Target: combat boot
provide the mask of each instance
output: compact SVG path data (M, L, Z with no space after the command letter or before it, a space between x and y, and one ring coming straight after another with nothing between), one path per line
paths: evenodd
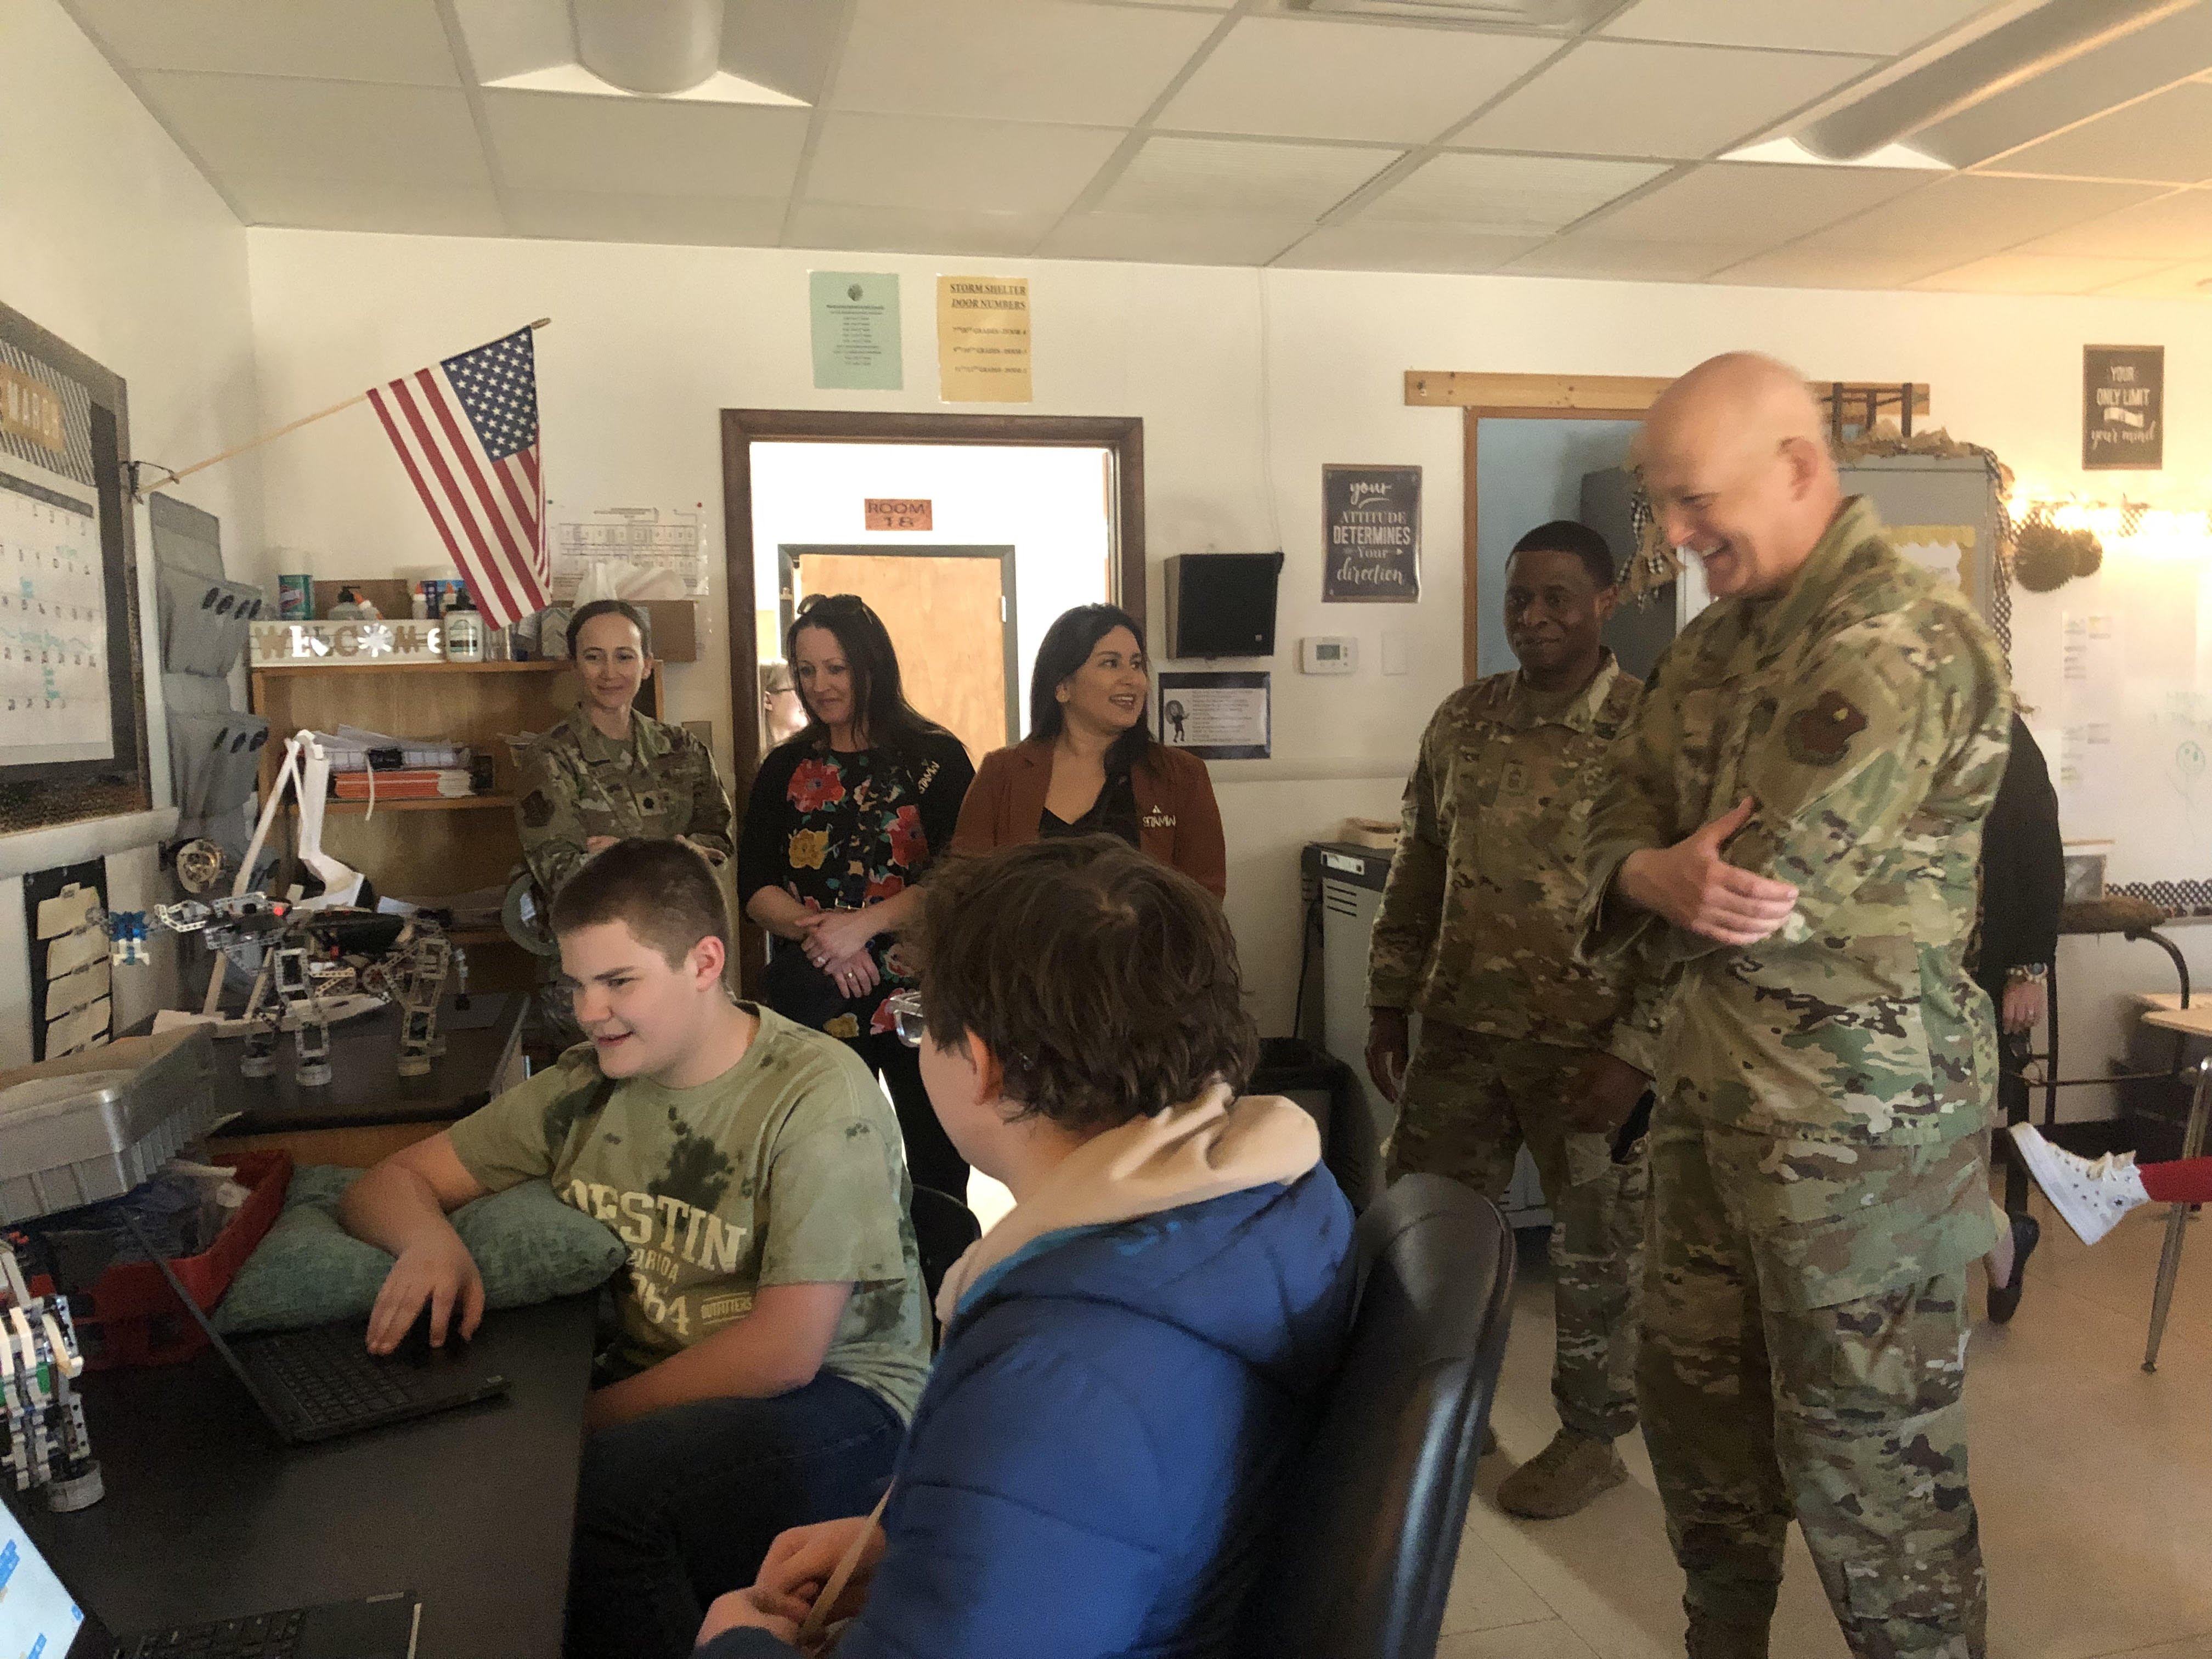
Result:
M1769 1626L1764 1622L1753 1625L1723 1622L1691 1607L1686 1638L1686 1659L1769 1659Z
M1498 1503L1506 1512L1528 1518L1559 1518L1576 1513L1599 1495L1626 1480L1628 1474L1612 1442L1563 1427L1543 1450L1504 1480L1498 1492Z

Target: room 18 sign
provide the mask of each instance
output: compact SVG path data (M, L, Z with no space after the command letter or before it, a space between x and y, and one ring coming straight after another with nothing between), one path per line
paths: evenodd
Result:
M2082 465L2085 470L2161 470L2163 442L2163 348L2160 346L2091 346L2084 347L2084 386Z
M1421 473L1419 466L1325 465L1323 471L1324 517L1324 601L1413 603L1419 600Z

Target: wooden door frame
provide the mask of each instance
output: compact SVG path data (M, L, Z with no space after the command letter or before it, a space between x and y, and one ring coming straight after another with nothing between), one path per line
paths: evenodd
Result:
M1477 580L1479 423L1483 419L1639 420L1672 382L1672 377L1653 377L1407 370L1404 378L1404 403L1410 406L1458 407L1462 410L1463 520L1462 682L1475 678L1481 598ZM1855 405L1863 405L1869 424L1881 411L1894 410L1908 435L1915 418L1930 412L1930 387L1924 382L1822 381L1808 380L1808 388L1825 406L1836 436L1840 439L1846 416Z
M1005 544L947 544L915 542L888 544L778 544L781 627L787 632L794 618L794 592L785 581L795 560L811 555L872 557L961 557L994 560L1000 565L1005 743L994 747L1006 746L1018 739L1021 689L1018 686L1018 547Z
M756 441L1096 447L1113 452L1116 497L1109 558L1118 605L1142 623L1146 614L1146 568L1142 417L983 415L902 412L726 409L721 411L725 520L726 608L729 611L734 798L742 804L759 763L759 665L753 600L756 582L750 445ZM740 599L744 625L737 626Z
M1478 508L1479 505L1479 427L1485 419L1591 421L1616 421L1636 418L1636 412L1619 410L1573 410L1552 407L1467 407L1463 408L1462 596L1462 684L1471 684L1478 675L1478 645L1483 597L1479 579Z

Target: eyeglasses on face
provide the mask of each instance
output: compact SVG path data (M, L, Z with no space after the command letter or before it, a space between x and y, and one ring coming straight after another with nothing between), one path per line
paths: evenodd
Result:
M927 1027L920 993L915 989L896 992L888 999L887 1005L892 1016L897 1036L903 1044L910 1048L919 1048Z

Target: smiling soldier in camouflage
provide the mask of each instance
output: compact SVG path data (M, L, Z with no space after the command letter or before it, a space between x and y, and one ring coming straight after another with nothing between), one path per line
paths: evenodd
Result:
M2009 704L2006 671L1990 633L1958 591L1899 557L1864 500L1845 500L1802 379L1772 360L1741 354L1712 360L1675 383L1654 406L1638 441L1638 464L1668 539L1700 556L1715 601L1668 649L1611 761L1612 780L1590 819L1584 948L1594 960L1636 959L1666 973L1652 1139L1652 1245L1638 1370L1639 1404L1686 1593L1692 1659L1763 1657L1794 1514L1852 1652L1873 1659L1982 1655L1986 1593L1966 1467L1964 1386L1967 1266L1993 1243L1985 1157L1997 1069L1990 1007L1965 972L1982 825L2006 763Z
M1636 1425L1632 1373L1646 1185L1641 1126L1628 1126L1649 1082L1650 1036L1619 1019L1629 1000L1626 965L1594 969L1573 958L1574 920L1583 894L1582 830L1605 776L1605 753L1634 707L1639 687L1600 642L1615 600L1614 562L1602 538L1580 524L1559 520L1528 532L1507 562L1504 612L1519 670L1490 676L1451 695L1432 716L1407 791L1403 826L1370 944L1369 1073L1386 1097L1401 1102L1389 1170L1447 1175L1502 1200L1523 1143L1536 1160L1553 1213L1557 1339L1553 1391L1562 1425L1553 1441L1499 1486L1500 1507L1533 1519L1570 1515L1627 1476L1613 1442ZM1409 1054L1409 1008L1423 1015L1419 1045Z

